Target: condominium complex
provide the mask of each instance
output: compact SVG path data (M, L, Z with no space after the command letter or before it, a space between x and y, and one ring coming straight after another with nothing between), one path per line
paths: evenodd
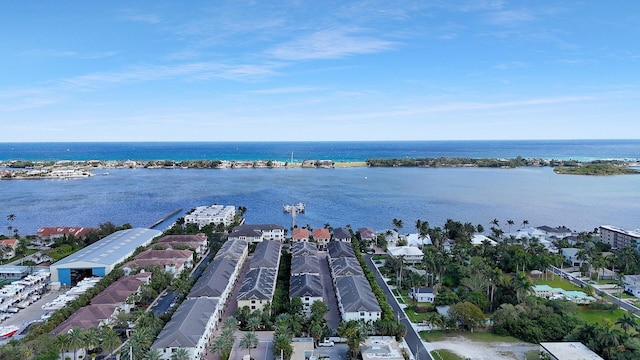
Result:
M625 230L617 227L606 225L602 225L599 229L602 242L610 244L613 249L621 249L628 246L631 246L638 250L640 246L640 232L636 231L631 231Z

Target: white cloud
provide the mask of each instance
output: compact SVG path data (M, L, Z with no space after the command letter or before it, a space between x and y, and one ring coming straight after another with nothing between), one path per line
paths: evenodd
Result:
M298 61L301 60L324 59L336 59L358 54L364 54L388 51L397 45L393 42L358 34L360 32L355 29L339 28L333 28L318 31L283 44L272 49L266 52L270 56L278 59Z

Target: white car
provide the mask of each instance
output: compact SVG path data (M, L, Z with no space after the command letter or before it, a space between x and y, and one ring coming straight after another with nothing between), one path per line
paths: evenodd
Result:
M328 339L325 339L321 342L319 342L318 346L325 347L333 347L335 345L334 342Z

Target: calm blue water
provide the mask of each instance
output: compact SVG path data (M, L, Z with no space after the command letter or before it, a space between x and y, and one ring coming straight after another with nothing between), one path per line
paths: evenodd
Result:
M640 228L640 176L597 177L558 175L548 168L491 169L459 168L423 169L419 168L342 168L338 169L232 169L225 170L167 169L133 169L109 170L109 175L73 180L0 181L0 196L3 206L0 222L0 233L7 233L6 215L15 213L16 219L11 225L18 228L21 234L33 234L39 226L94 226L107 221L119 224L127 222L143 228L179 208L187 210L199 205L214 204L244 205L248 208L247 219L249 223L275 223L289 227L291 218L282 212L282 203L306 202L308 211L296 219L298 224L319 227L328 222L335 227L349 224L353 227L370 226L377 230L389 228L393 218L401 218L407 225L407 230L411 230L416 219L428 220L432 226L442 226L447 218L483 224L488 230L492 218L497 218L504 224L509 218L519 225L525 218L532 226L547 225L553 226L564 225L574 229L591 229L602 224L609 224L631 229Z
M439 157L502 158L513 158L519 156L528 158L590 160L599 159L640 159L640 140L528 140L524 141L430 141L382 142L189 142L68 143L0 143L0 160L128 160L196 160L200 159L239 160L257 160L261 159L289 161L293 152L294 162L306 159L329 159L337 161L363 161L370 158Z

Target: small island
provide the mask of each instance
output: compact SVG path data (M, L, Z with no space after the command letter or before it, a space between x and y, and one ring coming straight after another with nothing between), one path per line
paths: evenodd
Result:
M614 175L635 174L639 174L638 170L630 168L625 165L612 163L590 162L592 163L580 164L573 166L558 166L554 168L554 172L558 174L581 175Z

